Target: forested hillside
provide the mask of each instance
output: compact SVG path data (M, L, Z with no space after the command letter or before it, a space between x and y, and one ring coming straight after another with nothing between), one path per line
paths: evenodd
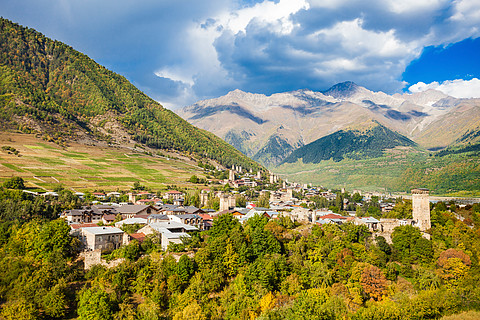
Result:
M54 219L59 211L79 204L71 192L63 191L58 200L33 197L22 192L0 188L0 318L5 319L189 319L324 319L377 320L436 319L466 310L480 310L479 266L480 246L478 235L480 223L480 208L478 204L461 209L451 204L448 211L445 203L438 203L432 211L431 241L422 238L419 230L411 226L398 227L393 233L391 245L382 236L375 239L365 226L328 224L321 226L299 226L287 218L272 219L256 216L243 225L229 213L214 219L212 230L199 232L183 244L171 246L170 252L177 252L178 261L160 249L160 239L150 234L141 244L135 241L108 254L105 258L123 257L126 261L111 269L98 265L85 272L76 252L79 242L69 234L70 227L62 220ZM399 200L390 217L405 217L408 205Z
M399 146L407 146L412 147L416 145L414 142L398 133L392 131L376 122L372 122L365 130L341 130L319 139L292 152L283 162L288 163L296 162L299 159L303 159L303 163L318 163L322 161L331 159L335 161L339 161L346 158L353 159L360 159L381 157L384 150L393 148Z
M258 169L260 166L211 133L194 127L141 92L123 77L101 66L83 54L60 42L49 39L32 29L22 27L3 18L0 21L0 127L4 130L20 130L26 133L39 133L47 140L65 144L70 140L98 139L112 143L123 143L132 139L153 148L170 149L192 153L215 160L228 167L233 164L248 168Z

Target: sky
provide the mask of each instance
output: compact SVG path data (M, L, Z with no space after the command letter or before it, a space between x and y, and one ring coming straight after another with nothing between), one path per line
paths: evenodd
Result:
M460 98L480 97L480 0L267 0L263 1L215 0L81 0L0 0L0 16L42 32L46 36L63 42L84 53L105 67L124 76L142 91L168 108L174 109L193 104L199 100L221 96L235 89L256 93L269 94L304 89L322 91L339 82L352 81L373 91L381 91L391 94L398 92L417 92L429 89L436 89Z

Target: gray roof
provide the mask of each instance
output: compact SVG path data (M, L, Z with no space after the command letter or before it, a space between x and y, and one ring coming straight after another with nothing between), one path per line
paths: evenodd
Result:
M185 207L185 212L190 213L188 214L199 213L203 213L203 210L198 208L194 206L185 206L184 209Z
M186 230L187 231L194 231L198 230L198 228L194 226L189 225L174 221L170 221L166 222L159 222L151 223L150 226L151 227L155 230L159 232L162 232L162 230L167 229L173 229L182 228Z
M64 213L68 216L81 216L88 212L87 210L75 209L71 209L73 210L69 210Z
M196 214L183 214L179 215L175 215L178 217L182 219L189 219L193 218L195 219L200 218L201 220L201 216L200 216Z
M380 221L375 218L371 217L361 217L359 218L362 222L367 223L379 223Z
M124 205L117 208L116 207L117 212L125 214L132 213L137 213L149 207L150 207L155 210L154 208L148 205Z
M147 224L147 219L142 218L138 218L132 217L134 218L129 218L115 223L116 228L117 227L121 226L125 224L127 225L132 224Z
M163 214L152 214L148 216L148 219L152 219L165 220L169 220L168 216Z
M121 229L114 227L110 227L107 226L103 227L88 227L82 229L85 231L96 235L111 234L124 233Z

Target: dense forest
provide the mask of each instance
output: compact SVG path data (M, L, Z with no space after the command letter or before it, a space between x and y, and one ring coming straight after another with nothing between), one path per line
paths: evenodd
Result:
M365 227L351 224L314 226L300 225L287 218L272 219L256 216L243 225L229 213L215 218L212 229L198 233L182 244L171 247L168 253L161 251L157 237L149 236L141 245L136 240L105 257L123 257L126 261L111 270L98 265L85 272L77 251L79 241L69 235L69 228L64 221L56 219L58 211L78 204L69 192L62 193L59 200L32 197L19 191L0 189L0 317L6 319L288 319L433 319L467 310L480 310L479 266L480 248L480 205L460 208L439 203L432 211L431 241L421 237L419 230L411 226L399 227L394 231L390 245L381 237L375 238ZM405 212L405 204L399 202L398 212Z
M415 146L417 144L404 136L385 127L375 121L373 126L362 131L358 130L341 130L321 138L295 150L282 163L291 163L296 162L299 158L303 159L303 163L318 163L325 160L329 160L340 161L346 158L358 160L360 159L382 157L384 149L390 149L399 146Z
M90 136L110 142L120 140L114 129L120 127L131 138L152 148L169 149L197 154L198 156L213 159L226 166L237 165L247 168L260 169L259 165L211 133L194 127L141 92L123 77L99 65L85 55L62 43L47 38L35 30L23 27L0 17L0 128L20 130L27 133L40 133L46 139L62 144L78 137L79 133L86 133Z

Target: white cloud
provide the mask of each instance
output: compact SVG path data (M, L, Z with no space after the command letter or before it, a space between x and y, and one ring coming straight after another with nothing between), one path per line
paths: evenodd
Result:
M304 0L281 0L277 3L270 1L266 1L259 3L252 7L249 7L234 11L226 12L218 18L218 24L230 30L234 33L241 32L239 31L245 32L248 24L253 20L257 20L263 23L269 27L274 27L276 32L283 34L287 34L291 32L294 26L290 18L291 15L294 14L300 10L309 8L308 3Z
M2 16L36 29L48 36L67 43L115 71L124 75L153 98L175 106L192 103L198 100L221 95L236 88L263 93L271 93L306 88L321 90L340 81L352 80L372 90L381 90L390 93L403 89L402 75L408 65L421 54L423 47L434 45L445 46L472 37L480 36L480 0L265 0L244 2L236 0L193 0L169 1L147 0L137 3L127 0L44 1L24 0L21 7L16 0L2 0ZM420 88L419 83L410 89Z
M445 81L441 83L437 82L433 82L428 84L422 83L424 82L419 82L409 87L409 91L413 93L418 92L422 92L431 89L437 90L456 98L480 98L480 79L474 78L470 80L457 79Z
M413 12L424 11L430 11L435 10L439 8L443 5L449 1L445 0L390 0L386 0L392 12L400 14Z

